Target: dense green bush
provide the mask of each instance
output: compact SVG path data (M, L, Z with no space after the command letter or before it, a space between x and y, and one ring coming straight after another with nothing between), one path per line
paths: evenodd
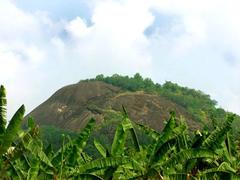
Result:
M56 150L60 148L62 144L62 134L64 134L69 137L72 138L76 138L78 134L78 133L71 131L67 131L69 130L62 129L52 126L41 126L40 131L40 135L43 142L45 146L47 146L51 144L53 148L53 150Z

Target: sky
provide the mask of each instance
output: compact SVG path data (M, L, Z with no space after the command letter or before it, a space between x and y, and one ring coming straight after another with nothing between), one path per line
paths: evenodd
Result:
M239 8L240 4L239 0L180 0L59 0L0 0L0 83L6 87L8 100L9 119L21 104L25 104L28 112L29 112L48 98L58 89L69 84L75 83L82 79L94 77L98 74L111 75L116 73L131 76L138 72L144 77L149 77L159 84L169 80L183 86L198 89L208 94L218 102L218 106L230 111L240 114L240 23L239 19L240 13Z

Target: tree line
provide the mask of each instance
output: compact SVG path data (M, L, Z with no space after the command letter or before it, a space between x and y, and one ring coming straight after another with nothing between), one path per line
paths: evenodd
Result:
M155 83L149 78L143 78L138 72L132 77L127 76L123 76L116 74L110 76L106 76L106 77L102 74L98 75L94 78L85 80L83 81L100 81L120 87L124 90L133 91L143 91L147 93L157 94L168 99L185 108L192 116L194 120L202 123L206 127L212 126L223 123L226 118L228 114L234 114L226 111L222 108L217 106L217 101L210 98L210 96L199 90L197 90L186 87L179 86L179 85L170 81L167 81L163 84ZM234 127L240 127L240 117L236 115L236 120L234 123ZM239 135L238 129L235 128L234 130L236 136Z

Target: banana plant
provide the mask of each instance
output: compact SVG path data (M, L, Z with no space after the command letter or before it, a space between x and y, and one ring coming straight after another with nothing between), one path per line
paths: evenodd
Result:
M87 155L87 154L83 152L83 150L87 143L89 137L95 126L96 122L96 120L92 118L88 122L86 126L79 134L77 138L73 140L69 139L69 140L66 144L64 143L65 139L65 136L63 136L63 142L62 146L53 156L51 161L54 166L57 170L56 174L54 175L60 179L65 178L69 176L72 177L79 177L83 175L81 174L72 174L70 173L75 169L71 167L77 167L84 164L92 159ZM88 176L85 173L84 177Z
M1 159L0 164L0 169L1 169L0 173L3 177L5 173L6 173L5 168L7 164L4 157L2 156L4 156L14 149L14 144L17 139L18 139L19 135L18 133L22 130L20 128L24 115L25 109L24 105L21 106L13 116L9 122L8 126L7 124L7 120L6 116L7 112L6 105L7 107L6 91L4 87L4 86L1 85L0 88L0 155Z
M7 102L5 89L2 85L0 88L0 179L25 179L29 180L40 179L94 179L98 180L125 179L170 179L197 179L240 179L240 159L239 151L233 138L232 129L232 123L235 119L235 115L229 115L226 121L210 132L206 131L197 131L193 137L188 134L187 125L184 120L176 117L174 112L170 112L170 117L166 122L164 129L160 133L146 126L131 121L125 108L123 106L123 113L121 122L117 126L111 147L109 149L96 138L93 143L102 157L95 159L83 151L89 139L90 134L94 130L96 123L95 119L90 119L85 128L80 131L76 139L72 139L64 135L62 145L56 153L52 150L51 145L45 148L39 135L39 128L34 122L32 118L28 118L28 129L24 131L19 128L23 119L25 109L22 105L12 118L7 126L6 109ZM140 144L138 138L135 127L152 140L147 144ZM126 144L130 137L133 140L131 145Z
M6 95L6 91L3 85L0 88L0 156L7 152L7 151L11 146L14 141L18 138L18 133L21 129L20 130L21 123L24 117L25 109L24 105L21 106L17 111L9 122L8 126L6 127L7 120L6 117L7 110L6 109L7 104Z
M131 157L128 156L125 150L125 145L129 132L131 136L133 141L135 152L140 152L140 147L136 133L134 129L132 121L129 118L127 112L123 106L123 117L121 122L118 126L116 130L112 145L110 150L103 146L100 142L95 139L94 142L96 148L103 157L103 158L98 159L87 163L82 165L76 170L72 170L70 174L74 174L91 173L102 176L105 179L111 179L115 177L115 172L121 167L131 162Z

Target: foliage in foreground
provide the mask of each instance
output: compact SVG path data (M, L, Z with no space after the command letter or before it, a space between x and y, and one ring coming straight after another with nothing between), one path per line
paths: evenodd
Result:
M19 109L10 121L6 129L6 95L4 87L1 85L0 93L0 179L106 179L240 179L240 161L239 152L235 143L232 138L231 125L234 119L233 115L229 116L221 126L217 126L212 132L205 131L203 132L197 131L193 137L189 136L186 123L182 120L176 119L175 114L171 113L164 129L159 133L148 127L138 124L133 123L128 117L126 110L123 108L123 117L116 130L114 138L111 147L107 148L96 138L94 144L101 157L95 159L83 151L86 145L89 137L94 128L96 123L94 119L90 119L85 128L73 139L63 135L61 147L55 152L52 149L51 145L44 147L39 135L39 128L30 117L28 121L28 128L25 132L19 128L24 115L24 105ZM146 144L140 144L135 129L140 130L152 139L152 143ZM126 146L126 141L129 136L132 140L132 146Z

